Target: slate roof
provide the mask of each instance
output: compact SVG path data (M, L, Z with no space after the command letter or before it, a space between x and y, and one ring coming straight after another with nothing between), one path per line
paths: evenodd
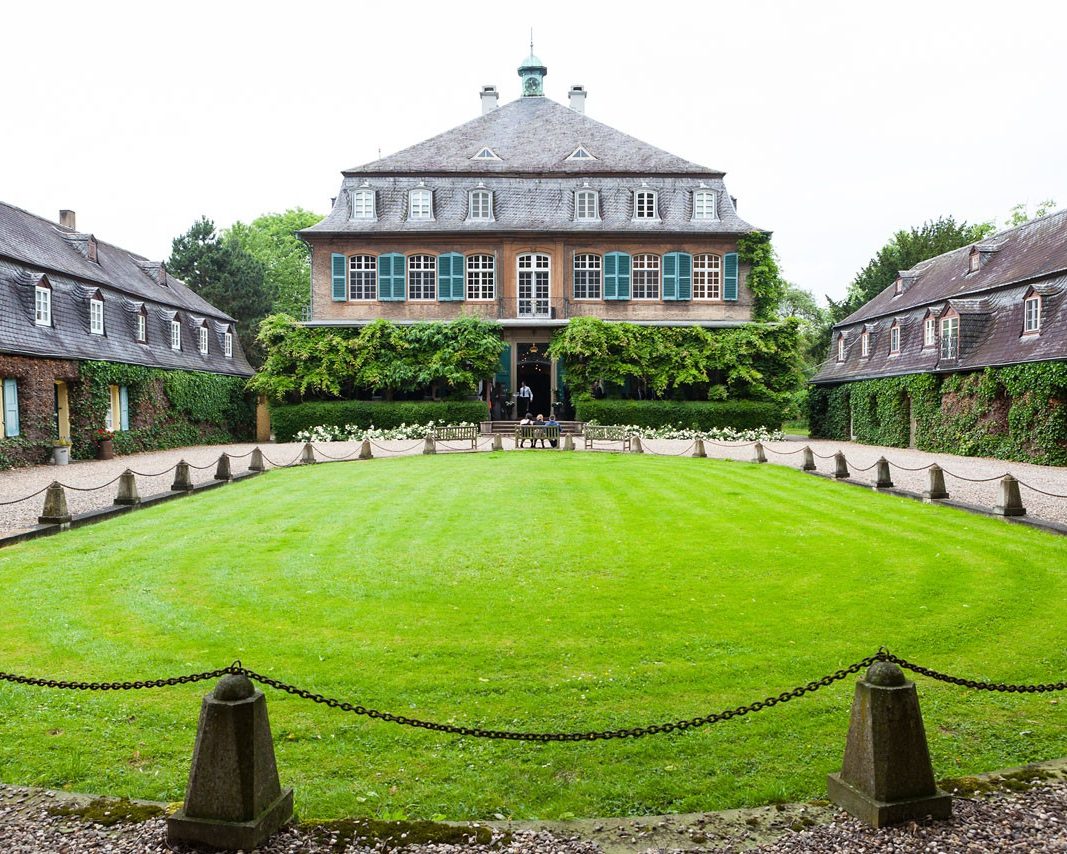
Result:
M232 337L233 356L227 359L223 354L223 333L234 324L233 318L210 305L175 277L165 273L166 286L159 283L160 264L101 241L96 241L98 262L89 261L86 252L91 235L78 233L11 205L0 203L0 353L71 359L90 359L245 376L255 373L242 352L235 328ZM52 326L37 326L34 321L34 288L43 275L52 289ZM104 300L105 335L90 335L88 302L97 291ZM175 316L183 322L183 350L170 349L170 319ZM205 357L198 352L196 327L206 320L209 330L209 352ZM136 319L143 305L147 313L147 343L136 342Z
M975 245L983 257L980 270L969 274L970 246L946 253L914 267L915 279L899 297L892 285L833 328L831 354L811 381L821 384L924 372L948 372L1028 362L1067 359L1067 209L1001 233ZM960 315L959 357L943 359L939 346L923 347L923 320L930 315L938 321L949 310ZM1023 334L1023 300L1033 292L1042 297L1040 334ZM900 354L889 354L889 330L895 322L901 329ZM870 357L862 357L861 338L864 329L870 333ZM839 335L845 334L845 359L837 361Z

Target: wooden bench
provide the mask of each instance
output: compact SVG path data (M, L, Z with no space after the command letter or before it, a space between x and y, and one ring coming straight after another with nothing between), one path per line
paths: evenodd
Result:
M540 439L542 447L546 447L545 443L547 439L553 447L557 447L560 436L560 427L556 425L518 425L515 430L515 447L520 448L524 446L525 441L529 440L531 448L536 447L536 441Z
M447 426L433 428L432 435L435 441L454 442L470 442L471 450L477 450L477 445L480 434L479 427L475 425L466 426L451 425Z
M593 449L595 442L620 442L622 451L631 451L631 437L625 427L609 425L592 425L586 424L583 432L584 444L584 449Z

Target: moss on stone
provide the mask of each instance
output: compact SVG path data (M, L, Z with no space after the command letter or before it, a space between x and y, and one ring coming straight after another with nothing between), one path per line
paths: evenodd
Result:
M51 815L77 818L90 823L105 826L111 826L121 823L138 823L161 817L165 814L163 809L156 805L133 802L126 798L117 799L97 798L86 804L73 802L51 806L48 811Z
M1055 778L1057 774L1038 768L1024 768L1019 770L987 777L968 776L944 779L937 784L943 790L962 797L970 797L1007 791L1014 792L1023 792L1028 791L1038 784L1046 780Z
M301 826L315 837L317 841L330 843L334 851L341 852L353 841L381 843L381 850L391 851L417 844L489 845L507 844L512 836L509 832L495 838L489 827L453 825L427 821L382 821L370 819L345 819L333 821L307 823Z

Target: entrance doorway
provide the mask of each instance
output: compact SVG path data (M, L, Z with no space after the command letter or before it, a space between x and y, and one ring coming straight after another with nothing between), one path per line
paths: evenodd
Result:
M54 413L53 422L55 438L70 441L70 431L68 389L66 382L57 380L54 385Z
M533 417L540 414L547 419L551 413L552 405L552 373L551 362L546 352L548 343L518 343L517 348L516 394L517 408L517 417L521 418L527 412L526 401L517 394L524 381L530 387L533 396L528 410Z

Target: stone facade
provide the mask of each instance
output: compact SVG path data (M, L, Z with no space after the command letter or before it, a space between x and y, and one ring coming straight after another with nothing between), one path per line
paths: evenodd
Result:
M61 388L64 399L78 376L78 365L77 361L25 357L0 353L0 380L12 379L16 381L18 398L19 440L15 442L0 440L0 466L36 464L45 463L50 459L53 442L56 435L57 401ZM62 402L69 418L69 403L65 398Z

